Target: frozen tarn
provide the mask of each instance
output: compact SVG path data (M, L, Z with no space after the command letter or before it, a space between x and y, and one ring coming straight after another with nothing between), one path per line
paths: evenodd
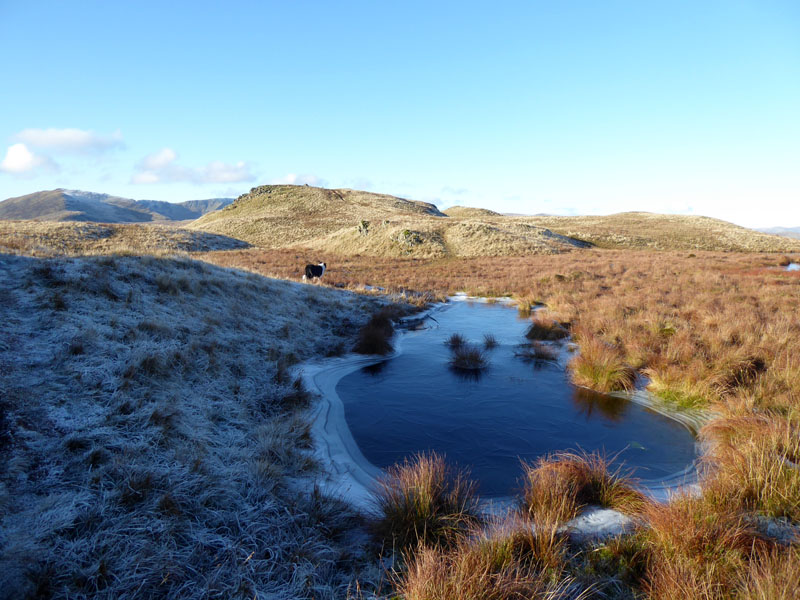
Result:
M349 356L306 365L303 369L306 385L323 397L315 413L313 433L319 456L328 467L324 486L343 495L351 502L368 509L371 505L371 491L381 471L379 467L394 463L390 460L378 466L368 458L356 440L346 418L346 407L339 392L342 380L366 368L378 374L366 376L381 378L391 366L380 367L417 353L420 341L446 356L447 350L442 342L453 330L463 332L466 337L474 341L480 340L483 333L490 332L500 339L500 345L509 355L508 360L514 361L514 369L526 376L541 374L513 357L513 347L520 340L512 339L528 323L515 320L514 313L495 307L483 307L491 312L502 311L506 324L498 324L482 317L477 324L463 318L464 311L478 307L479 301L461 296L453 300L468 301L436 306L431 311L427 331L400 334L396 340L394 355L388 358ZM656 481L650 481L646 491L658 499L665 499L668 494L693 482L694 468L693 460L699 453L691 434L692 428L689 424L676 422L642 407L638 402L641 398L624 399L604 397L603 402L585 402L576 408L587 418L591 417L587 413L594 411L609 431L613 431L613 419L618 410L640 412L651 418L669 421L679 438L686 437L685 443L677 448L686 455L676 466L664 469ZM654 440L642 438L626 441L627 451L643 452L642 447L651 446ZM509 503L509 498L495 492L493 503L501 509ZM561 366L543 368L560 370L560 377L564 380L563 365L568 353L564 349L560 358ZM496 368L496 362L491 353L489 372ZM513 455L514 468L519 468L517 457ZM384 439L394 434L383 431ZM474 381L467 381L468 386L476 385ZM414 377L419 376L419 371L414 369ZM381 404L385 396L379 394ZM460 380L456 379L454 385L458 386ZM447 370L444 365L441 377Z

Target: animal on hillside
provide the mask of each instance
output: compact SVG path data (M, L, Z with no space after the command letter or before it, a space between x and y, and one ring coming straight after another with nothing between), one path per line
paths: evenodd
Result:
M326 263L320 262L319 264L315 265L310 264L306 265L304 274L302 278L304 281L307 280L318 279L322 277L326 269Z

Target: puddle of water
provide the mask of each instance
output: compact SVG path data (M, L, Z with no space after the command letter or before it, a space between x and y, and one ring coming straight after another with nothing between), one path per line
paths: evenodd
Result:
M685 469L696 459L694 436L687 428L673 420L626 399L596 393L570 385L563 364L567 358L562 350L561 364L552 362L527 362L514 355L530 321L519 319L515 310L499 305L459 302L436 314L431 329L406 333L401 355L345 375L335 388L343 403L348 428L365 458L377 467L386 468L417 452L433 450L445 454L449 462L469 468L485 497L505 497L517 490L522 460L529 461L558 450L600 451L612 456L636 477L656 484ZM464 374L449 368L450 351L444 342L453 333L461 333L470 343L481 344L485 333L492 333L501 344L487 353L490 367L479 373Z
M800 271L800 263L791 263L785 267L786 271Z

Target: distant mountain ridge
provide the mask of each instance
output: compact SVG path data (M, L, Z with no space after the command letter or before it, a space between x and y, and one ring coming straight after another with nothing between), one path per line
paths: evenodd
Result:
M10 198L0 202L0 220L34 220L64 222L69 221L115 223L135 223L181 221L194 220L206 214L223 208L233 202L234 198L216 198L186 201L175 203L153 200L136 200L100 193L59 188L54 190L42 191L18 197Z
M782 236L791 238L796 239L800 239L800 226L796 227L782 227L760 228L756 230L764 233Z

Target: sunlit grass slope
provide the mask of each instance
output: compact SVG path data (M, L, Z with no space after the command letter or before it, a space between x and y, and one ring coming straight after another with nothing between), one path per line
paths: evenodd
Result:
M497 255L561 252L586 245L531 224L500 219L458 219L447 217L431 204L354 190L332 190L307 186L260 186L222 210L206 215L192 224L191 228L223 234L266 248L281 248L301 246L321 251L378 256L404 256L427 257Z
M526 217L522 220L533 225L549 228L558 233L586 241L600 247L669 250L686 250L779 252L800 251L800 242L738 226L722 220L701 216L655 214L644 212L627 212L602 216L548 217Z

